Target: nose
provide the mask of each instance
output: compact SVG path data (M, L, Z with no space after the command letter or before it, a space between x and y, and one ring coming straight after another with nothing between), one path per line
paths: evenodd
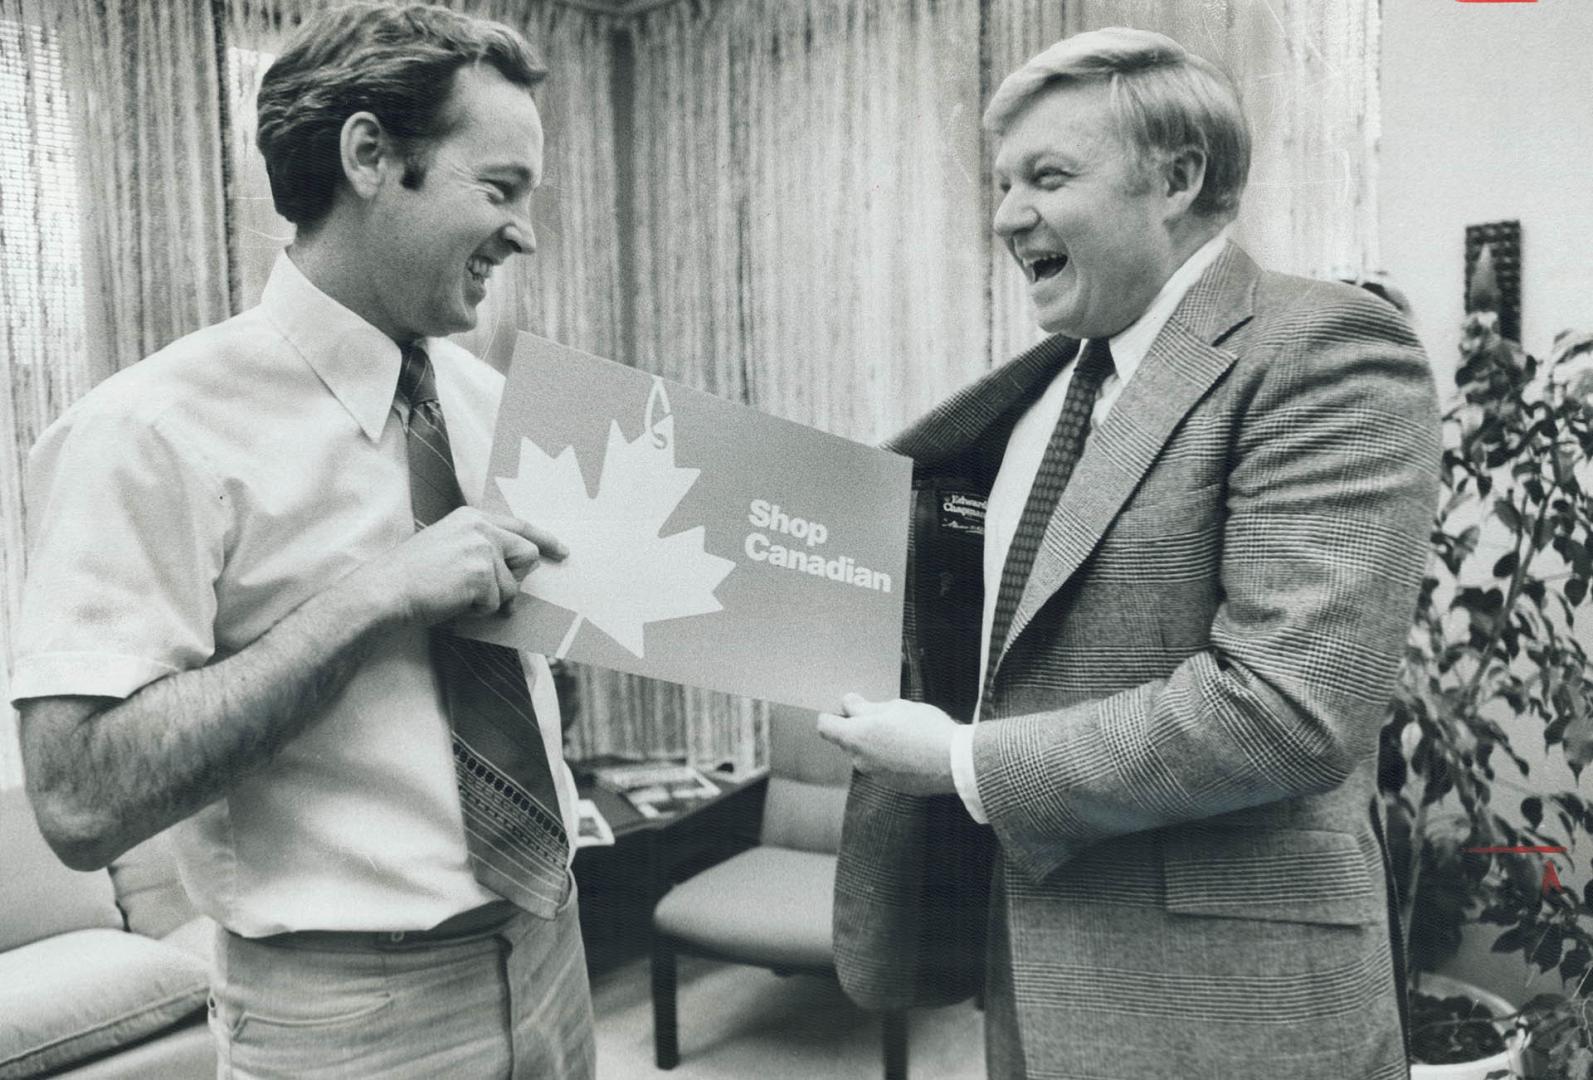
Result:
M535 232L527 221L526 223L516 223L506 227L503 234L505 240L513 249L516 254L527 255L533 253L536 249Z
M1034 226L1039 219L1032 205L1020 193L1015 187L1010 189L1003 195L994 215L993 230L998 236L1007 239Z
M537 247L534 228L528 213L517 217L505 227L502 234L505 240L514 250L516 254L528 255L534 252Z

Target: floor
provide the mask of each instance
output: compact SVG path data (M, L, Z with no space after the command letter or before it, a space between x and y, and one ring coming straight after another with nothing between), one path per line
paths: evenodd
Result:
M645 958L617 967L596 979L592 986L597 1019L598 1075L603 1080L870 1080L882 1076L880 1022L852 1005L835 983L809 976L780 977L766 970L681 957L678 975L680 1065L667 1073L654 1067L649 969ZM983 1016L969 1003L947 1008L914 1010L909 1021L909 1077L913 1080L983 1080Z

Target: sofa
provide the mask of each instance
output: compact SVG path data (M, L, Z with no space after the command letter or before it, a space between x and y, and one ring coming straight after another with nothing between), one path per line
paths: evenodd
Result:
M195 914L180 885L167 837L158 836L127 853L108 870L82 874L59 863L38 831L31 808L22 789L0 790L0 1080L47 1076L86 1080L208 1080L216 1075L215 1054L205 1018L214 923Z

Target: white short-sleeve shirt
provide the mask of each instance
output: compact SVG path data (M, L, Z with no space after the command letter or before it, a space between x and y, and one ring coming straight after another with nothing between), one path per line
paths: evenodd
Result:
M258 308L186 337L97 386L42 435L29 460L30 560L10 688L12 699L59 695L129 696L150 682L240 652L304 601L413 534L405 436L394 398L401 354L390 338L316 288L285 254L278 260ZM446 719L421 626L385 633L345 686L272 763L172 830L182 878L197 908L244 937L306 929L419 930L494 899L469 870ZM429 342L461 490L474 502L483 491L503 376L445 339ZM558 707L545 659L526 654L526 667L568 834L574 837L574 782L564 764Z

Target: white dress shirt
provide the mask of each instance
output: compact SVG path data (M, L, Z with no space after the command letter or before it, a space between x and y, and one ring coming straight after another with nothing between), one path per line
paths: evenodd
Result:
M100 384L45 432L29 458L29 491L34 537L10 692L14 699L54 695L128 696L150 682L240 652L308 598L413 535L405 434L394 398L401 352L382 332L316 288L285 254L279 258L258 308L191 335ZM410 626L384 634L344 687L272 762L173 830L180 874L197 907L240 936L260 936L289 930L419 930L495 899L469 869L447 721L429 656L426 628ZM461 490L473 502L483 491L503 377L446 339L429 342ZM525 655L532 696L569 837L574 838L575 786L563 759L558 704L545 659Z
M1059 420L1076 362L1061 369L1041 396L1018 421L1012 431L986 507L983 566L984 595L979 674L980 698L972 724L960 726L953 732L950 757L954 785L972 817L981 824L988 821L979 794L973 759L974 726L979 722L994 614L1006 557L1055 426ZM1103 423L1124 388L1138 370L1152 344L1189 289L1217 258L1229 238L1227 227L1195 251L1167 280L1141 317L1109 340L1115 370L1105 378L1091 412L1091 430Z

